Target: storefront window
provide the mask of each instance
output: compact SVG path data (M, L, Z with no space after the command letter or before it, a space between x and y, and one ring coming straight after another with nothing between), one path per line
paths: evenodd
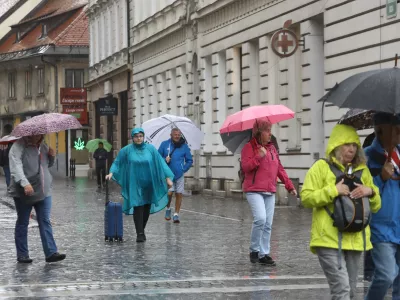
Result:
M86 148L86 144L88 141L88 129L80 129L78 130L70 130L70 146L71 158L76 160L76 164L79 165L85 165L89 163L89 154L87 149Z

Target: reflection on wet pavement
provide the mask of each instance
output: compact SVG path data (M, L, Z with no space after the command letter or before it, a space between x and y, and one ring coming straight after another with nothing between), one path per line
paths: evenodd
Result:
M132 216L124 216L124 228L125 242L121 244L104 243L104 192L97 189L94 182L88 182L85 178L74 181L57 181L54 185L52 218L55 237L60 251L67 253L67 259L61 263L45 264L38 229L33 227L29 233L29 246L33 264L29 265L16 264L13 227L16 217L14 210L0 201L0 233L3 237L0 259L2 267L0 271L0 297L9 299L19 297L47 299L55 297L59 299L251 299L329 299L327 285L316 257L310 253L308 245L311 214L308 210L297 208L286 208L276 209L272 240L272 256L277 260L277 267L272 268L250 263L248 257L249 237L252 221L247 201L196 196L185 197L179 225L164 220L164 211L151 216L146 231L147 243L136 244ZM113 201L121 201L117 186L112 186L112 197ZM362 299L364 284L360 281L358 298ZM2 195L1 201L13 204L12 199Z

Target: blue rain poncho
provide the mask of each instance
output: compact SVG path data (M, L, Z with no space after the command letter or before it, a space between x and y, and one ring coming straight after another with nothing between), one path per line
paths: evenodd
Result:
M121 149L111 167L110 171L113 175L113 180L117 182L121 187L121 194L124 200L123 207L124 214L133 214L134 207L151 204L151 209L150 213L155 213L165 208L168 202L168 190L166 178L173 180L174 176L172 172L164 160L153 145L144 143L138 145L134 143ZM132 137L139 132L144 133L143 129L139 128L134 128L131 133Z

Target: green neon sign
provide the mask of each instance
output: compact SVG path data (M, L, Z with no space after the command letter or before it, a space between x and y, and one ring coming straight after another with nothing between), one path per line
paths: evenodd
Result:
M78 138L78 141L75 141L74 144L74 148L79 151L83 150L85 147L85 142L80 139L82 138Z

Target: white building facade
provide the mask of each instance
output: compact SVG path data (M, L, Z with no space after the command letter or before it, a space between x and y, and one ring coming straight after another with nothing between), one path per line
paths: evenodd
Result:
M88 100L90 104L89 118L91 127L90 138L103 138L112 143L114 151L110 152L109 165L110 165L117 151L129 143L129 128L133 127L132 116L132 102L130 89L131 81L131 74L128 50L130 37L129 38L131 8L130 3L133 1L127 0L111 0L107 1L97 0L91 0L89 3L88 18L89 16L90 48L89 80L85 85L88 89ZM113 101L115 109L114 114L104 115L100 113L101 100ZM93 162L90 167L94 168Z
M396 34L400 24L397 18L386 18L386 1L382 0L319 0L179 0L175 1L159 0L134 0L132 16L133 22L130 51L133 71L132 81L134 125L138 126L148 119L167 113L189 117L199 124L206 135L203 148L197 156L196 165L187 175L188 188L192 188L197 184L217 195L231 195L241 191L237 173L239 168L238 155L233 155L222 144L219 134L219 130L226 116L246 107L263 104L283 104L297 113L295 119L274 125L273 132L278 141L281 160L290 177L302 183L307 171L316 159L324 156L326 142L333 127L345 111L327 105L323 112L321 104L316 102L336 83L355 73L394 65L394 57L399 43ZM283 27L285 22L292 20L290 28L297 36L299 46L293 55L283 58L274 53L271 43L272 35ZM283 202L285 194L281 186L280 193Z

